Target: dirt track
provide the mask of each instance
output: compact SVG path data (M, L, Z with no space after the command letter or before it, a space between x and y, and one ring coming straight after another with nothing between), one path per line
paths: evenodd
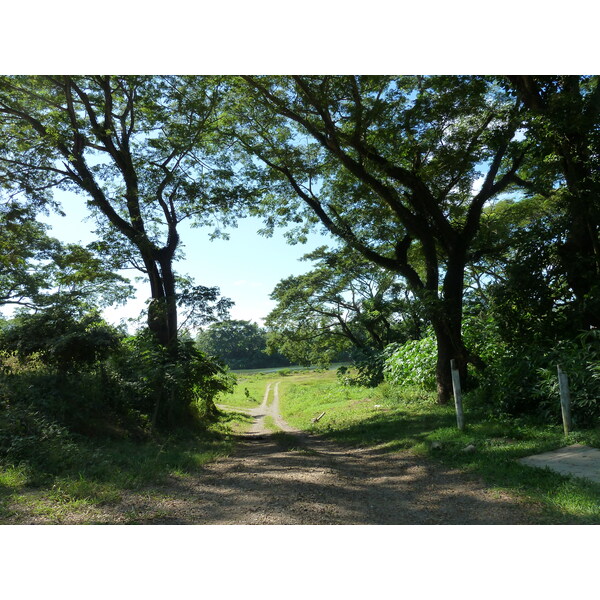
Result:
M247 412L256 419L249 433L243 436L236 454L207 465L194 475L182 477L170 477L165 484L125 494L122 502L114 506L90 507L83 512L64 516L63 523L91 522L105 523L178 524L516 524L533 523L537 520L532 509L508 496L490 491L481 483L460 473L407 453L387 453L380 449L346 449L315 436L307 436L290 428L279 414L278 385L274 384L272 404L267 403L272 386L268 385L262 405ZM288 435L284 440L292 449L285 449L274 434L265 428L264 421L269 414L281 429L297 436L295 440ZM39 516L33 522L45 522Z

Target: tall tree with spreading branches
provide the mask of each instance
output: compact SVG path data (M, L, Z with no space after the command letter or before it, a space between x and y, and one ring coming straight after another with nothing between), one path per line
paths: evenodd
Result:
M125 76L12 76L0 78L0 184L13 195L39 204L49 202L52 189L58 188L81 194L97 219L98 230L103 236L104 249L120 255L146 276L151 291L147 325L163 346L176 348L178 326L177 303L200 301L207 310L224 313L228 304L218 300L218 288L188 285L184 296L178 293L174 263L180 250L179 224L186 219L203 225L216 215L233 214L244 190L235 186L232 170L214 138L219 126L221 94L220 80L213 78Z
M237 103L237 137L251 158L247 162L247 175L264 181L267 226L303 218L317 222L368 260L403 277L415 295L423 302L436 335L438 354L436 373L439 403L446 403L451 396L450 359L455 359L464 379L468 362L481 366L481 361L466 348L461 333L465 266L471 259L484 205L512 186L524 156L524 143L515 135L521 123L522 102L510 96L492 78L435 76L430 77L340 76L306 77L244 77Z

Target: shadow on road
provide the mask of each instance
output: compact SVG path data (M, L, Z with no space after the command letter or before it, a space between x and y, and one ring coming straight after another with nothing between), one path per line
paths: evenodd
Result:
M164 486L146 490L145 497L130 498L140 523L189 524L517 524L538 522L534 511L506 495L492 492L463 474L406 453L390 453L382 449L348 449L316 436L299 436L281 432L242 435L237 454L206 466L193 476L171 478Z

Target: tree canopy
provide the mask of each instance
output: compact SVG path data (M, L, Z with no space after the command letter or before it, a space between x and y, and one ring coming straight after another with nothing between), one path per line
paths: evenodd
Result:
M224 320L212 324L198 334L196 338L196 343L200 349L208 354L219 358L232 369L249 369L282 366L290 363L280 355L270 355L266 354L267 344L267 338L266 331L253 322L241 320Z
M236 183L226 157L212 141L218 124L221 88L218 78L131 76L20 76L0 78L0 181L13 195L24 194L30 203L48 203L55 187L79 193L96 216L105 251L118 255L145 275L149 283L151 300L148 312L148 325L162 344L170 345L176 340L178 327L177 312L177 278L173 264L180 245L178 225L187 218L201 224L217 215L225 220L245 193ZM218 290L210 294L203 286L199 291L204 303L216 300ZM188 285L186 299L193 302L195 289Z
M34 212L30 209L11 202L0 204L0 306L14 306L32 309L37 309L56 304L66 303L73 307L79 306L84 310L124 302L131 296L133 288L127 279L116 272L116 266L113 261L99 254L93 244L86 248L75 244L62 244L58 239L48 236L47 227L36 221Z
M317 220L332 233L370 261L402 276L425 307L435 330L438 349L437 377L439 402L446 402L452 391L448 363L454 357L464 377L468 361L481 366L481 361L465 347L461 333L465 265L471 260L484 205L519 182L516 176L528 148L516 134L522 122L522 102L501 88L493 77L416 77L326 76L322 77L244 77L247 86L240 91L238 137L247 152L260 160L247 162L248 177L261 177L268 192L264 204L268 222L276 223L296 215L308 215L309 222Z
M359 252L346 248L332 250L322 247L304 256L304 260L315 261L315 267L304 275L286 277L276 286L270 297L278 303L265 320L269 331L269 347L278 350L298 364L327 364L344 352L363 358L375 352L380 352L390 343L419 337L423 325L416 303L398 276L366 261Z

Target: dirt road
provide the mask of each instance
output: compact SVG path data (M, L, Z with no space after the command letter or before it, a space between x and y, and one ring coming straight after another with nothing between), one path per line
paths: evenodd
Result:
M154 507L155 498L149 501L138 495L129 497L130 509L138 512L141 522L197 524L512 524L533 522L535 518L525 506L506 495L492 492L482 484L462 474L406 453L390 453L376 449L346 449L319 438L299 433L282 420L279 410L278 383L268 385L261 406L247 412L256 420L235 455L206 466L198 476L173 479L163 489L163 499ZM270 416L281 431L297 435L296 449L284 450L277 441L277 435L265 427L265 419Z
M279 415L278 383L267 386L262 405L247 411L254 419L251 430L242 437L236 454L207 465L196 474L170 478L162 485L124 494L122 502L114 506L91 507L84 512L65 516L64 523L91 522L106 523L177 524L520 524L537 522L532 509L507 495L491 491L480 482L463 474L407 453L388 453L380 449L346 449L321 438L296 432ZM264 425L269 415L285 435L275 433Z

